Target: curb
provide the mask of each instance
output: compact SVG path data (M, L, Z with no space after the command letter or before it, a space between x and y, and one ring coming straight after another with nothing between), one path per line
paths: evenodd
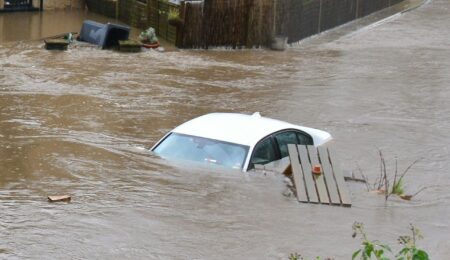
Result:
M428 4L433 0L422 0L414 6L411 7L407 9L400 12L401 14L409 12L414 10L426 4Z

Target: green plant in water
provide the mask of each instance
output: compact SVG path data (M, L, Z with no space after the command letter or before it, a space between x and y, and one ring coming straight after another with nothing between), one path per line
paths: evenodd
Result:
M394 194L400 196L404 195L404 187L402 179L400 179L394 183L391 191L391 194Z
M410 224L411 235L401 236L398 238L398 242L404 247L394 256L390 247L376 240L369 240L365 231L363 223L355 222L352 227L353 229L353 233L352 237L361 236L362 240L361 244L361 248L352 253L352 260L357 259L368 260L372 259L381 260L388 260L393 259L398 260L430 260L427 252L421 249L417 248L416 241L423 238L423 237L419 229ZM307 260L297 253L290 253L288 260ZM320 260L320 257L316 257L315 260ZM326 258L323 260L331 260L331 258Z
M355 222L352 227L353 229L353 237L356 237L358 234L362 236L362 241L361 246L363 247L356 251L352 255L352 260L357 258L359 255L359 259L367 260L373 257L378 260L386 260L390 259L385 256L385 252L391 252L390 247L375 240L373 241L369 240L365 232L363 224L358 222Z
M290 254L288 259L291 260L306 260L306 259L302 257L302 256L297 253L292 253ZM322 259L318 256L314 259L316 260L320 260ZM332 260L331 258L327 258L324 260Z
M387 201L391 195L396 195L403 199L408 200L415 196L427 188L427 187L420 189L415 193L411 195L405 194L404 183L404 178L412 167L422 159L422 158L417 159L406 168L403 173L399 174L398 168L397 157L395 160L395 168L393 174L390 174L387 169L386 165L386 161L383 154L381 150L379 150L380 164L380 172L379 176L372 185L370 183L367 177L363 174L361 168L359 170L363 178L366 185L368 191L373 190L385 196L385 200ZM393 175L393 179L389 176Z
M410 224L410 228L412 235L413 236L400 236L398 240L401 245L403 245L403 247L396 256L398 260L429 260L429 256L428 255L424 250L417 248L416 243L416 241L423 238L423 237L419 229Z
M390 192L390 194L394 194L400 196L404 195L404 191L403 178L409 169L409 167L398 179L398 166L397 157L395 160L395 167L394 178L392 188ZM380 153L381 155L381 150Z
M292 253L290 254L288 259L291 260L302 260L303 258L302 256L297 253Z

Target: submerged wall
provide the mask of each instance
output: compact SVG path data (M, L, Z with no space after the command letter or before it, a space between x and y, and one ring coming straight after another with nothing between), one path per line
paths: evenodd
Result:
M44 0L44 10L63 9L79 8L83 8L84 6L84 0Z
M79 9L84 8L85 2L84 0L43 0L43 9L46 10L66 9L70 9L74 8ZM40 6L40 0L33 0L33 7L39 8Z
M84 8L85 4L85 0L40 0L16 1L9 1L10 5L5 10L5 2L8 3L8 0L0 0L0 11L16 11L39 10L41 7L41 3L44 10L67 9L72 9L74 8L79 9Z

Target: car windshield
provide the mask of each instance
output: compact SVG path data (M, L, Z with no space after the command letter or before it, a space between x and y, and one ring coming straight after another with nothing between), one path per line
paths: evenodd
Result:
M220 165L228 168L241 169L243 167L248 150L247 146L200 137L174 133L172 133L162 141L153 151L163 157L174 159L179 159Z

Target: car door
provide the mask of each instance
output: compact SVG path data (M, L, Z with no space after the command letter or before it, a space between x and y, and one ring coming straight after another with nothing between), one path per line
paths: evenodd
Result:
M268 136L257 143L254 149L251 157L248 169L253 169L255 164L266 164L278 159L279 156L278 156L272 136Z
M270 135L259 141L253 150L248 169L253 169L255 164L260 164L264 165L281 159L288 156L288 150L287 145L292 144L313 145L313 141L312 137L305 133L297 130L284 130Z

